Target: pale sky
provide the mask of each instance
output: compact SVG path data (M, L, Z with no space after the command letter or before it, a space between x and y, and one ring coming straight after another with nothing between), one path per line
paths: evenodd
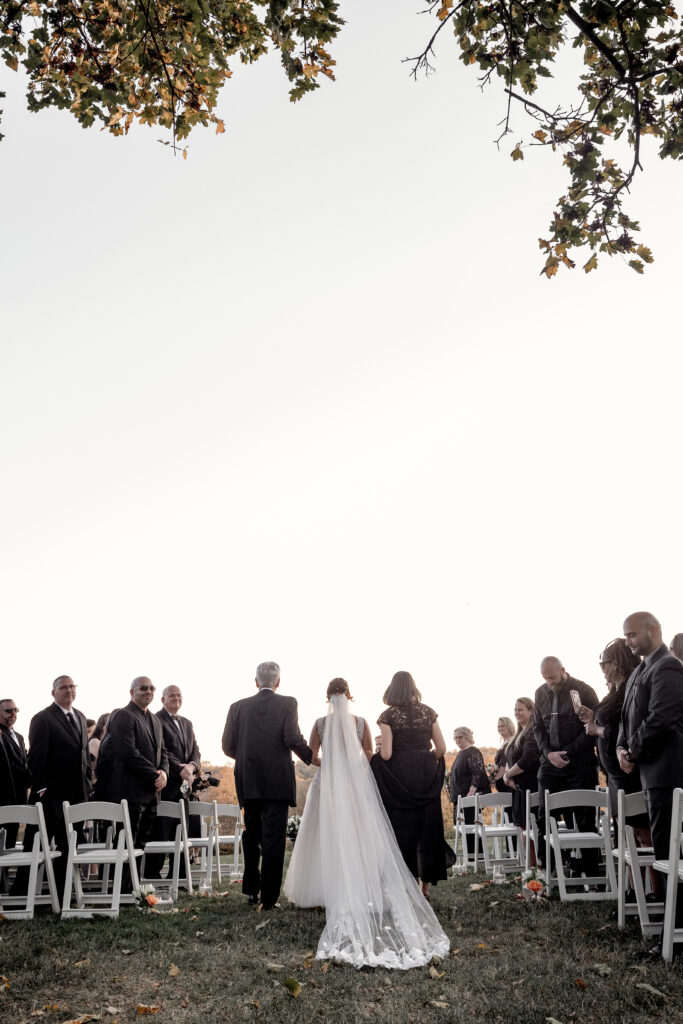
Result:
M657 260L641 279L616 259L587 277L580 268L546 281L538 246L566 180L558 158L536 151L514 164L508 154L530 131L521 112L499 152L493 143L505 105L497 85L482 94L449 35L439 46L438 74L414 83L400 58L418 52L431 27L415 0L375 2L347 0L341 10L348 23L334 47L338 78L293 106L276 56L236 71L221 97L226 133L194 132L187 161L173 157L157 129L135 128L126 139L82 129L64 112L26 113L21 79L7 71L0 167L5 198L0 259L0 406L3 458L0 547L3 692L21 708L18 730L27 736L30 716L49 703L53 677L69 673L79 685L77 706L91 718L126 702L131 678L147 673L157 685L180 684L204 757L223 764L220 740L228 704L252 693L255 664L272 658L282 665L282 692L298 697L304 734L323 710L326 684L336 674L349 679L359 713L374 723L393 671L411 670L450 742L454 726L469 725L482 746L497 743L496 721L540 684L540 658L555 653L571 673L605 692L596 657L632 610L649 609L661 618L666 640L683 628L680 540L681 335L679 238L683 229L679 166L661 163L649 139L629 206Z

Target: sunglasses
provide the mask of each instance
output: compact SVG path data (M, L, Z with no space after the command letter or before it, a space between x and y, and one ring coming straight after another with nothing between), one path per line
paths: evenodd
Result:
M17 714L19 713L19 709L15 707L10 707L12 708L8 708L0 709L0 713L11 714Z
M144 685L137 687L137 689L142 692L155 692L156 688L155 686L151 685Z

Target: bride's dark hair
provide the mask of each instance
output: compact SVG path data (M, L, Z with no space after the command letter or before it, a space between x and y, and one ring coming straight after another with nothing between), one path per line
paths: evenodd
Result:
M328 684L327 691L327 697L328 701L333 695L345 695L349 701L353 699L350 693L349 685L347 681L340 677L336 677Z

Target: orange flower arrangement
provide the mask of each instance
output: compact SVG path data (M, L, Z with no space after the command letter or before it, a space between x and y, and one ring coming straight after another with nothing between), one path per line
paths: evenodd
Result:
M526 884L526 888L535 893L540 893L543 889L543 884L537 879L530 879Z
M159 901L157 897L153 893L147 894L146 901L150 907L156 905Z

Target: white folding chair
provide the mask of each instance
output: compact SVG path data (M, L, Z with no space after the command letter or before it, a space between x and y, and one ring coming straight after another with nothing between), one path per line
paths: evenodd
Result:
M633 827L628 823L628 819L640 814L647 813L647 805L644 791L628 794L619 789L618 803L617 847L612 853L617 865L618 926L624 929L627 917L638 914L642 935L648 937L659 934L662 929L663 902L648 902L643 876L647 877L647 871L655 862L653 847L637 846ZM626 903L626 894L629 888L631 880L636 903ZM651 920L654 915L658 920Z
M185 809L186 801L182 800L176 801L160 801L157 806L157 819L166 818L177 821L174 838L166 840L150 840L144 846L140 877L140 884L151 883L157 889L168 889L172 899L176 901L180 886L192 894L193 889L191 876L190 847ZM146 857L153 855L168 855L172 856L173 868L165 879L151 878L146 877ZM180 864L185 863L185 877L180 876Z
M213 868L213 861L216 847L215 838L216 829L213 802L189 801L187 805L188 822L193 817L200 817L200 835L189 835L189 846L200 852L199 862L194 867L192 871L192 881L202 888L210 887L212 882ZM190 833L196 830L190 829Z
M134 902L133 894L122 894L121 889L124 865L128 867L133 890L139 886L136 858L142 855L142 851L134 848L127 801L123 799L120 804L105 802L91 802L72 805L65 801L63 807L69 847L61 918L90 918L95 915L117 918L121 904ZM105 822L112 827L107 830L108 838L105 843L78 843L79 836L74 826L90 819ZM91 888L83 885L81 870L82 865L99 865L103 868L101 877ZM109 884L109 870L112 866L114 870L111 892ZM74 898L76 907L70 906Z
M243 829L241 808L237 805L224 804L214 801L215 849L216 871L218 883L222 882L221 867L221 849L225 846L232 850L233 858L229 873L234 876L240 874L240 862L241 840ZM227 819L228 831L224 832L221 829L221 819Z
M508 820L507 809L512 805L512 795L507 793L493 793L491 794L476 794L475 799L475 833L477 840L475 847L475 871L478 867L479 839L482 847L486 874L492 874L494 865L500 866L506 871L518 871L521 866L519 847L519 829ZM487 808L491 808L492 816L491 824L485 824L483 811ZM489 849L489 842L492 842L492 850Z
M596 849L604 852L605 847L604 832L610 833L611 817L608 794L592 790L571 790L552 794L546 790L545 809L546 841L546 882L550 891L557 884L562 900L597 900L616 899L616 881L611 854L606 865L605 875L570 877L565 874L562 855L564 851L580 851L586 849ZM567 823L567 828L560 828L552 812L574 809L579 807L588 807L604 809L601 817L602 827L601 832L582 832L576 826L576 821ZM553 875L551 863L551 850L554 857L555 871ZM570 886L576 891L568 891Z
M668 860L655 860L653 868L667 876L667 886L664 919L662 934L662 955L665 961L672 961L674 943L683 943L683 927L676 927L675 918L676 906L679 884L683 884L683 789L675 788L673 794L671 832Z
M42 805L38 803L34 805L12 805L0 806L0 827L9 824L32 826L36 829L30 850L20 845L6 849L0 850L0 867L8 880L9 868L29 867L29 872L26 896L11 896L0 893L0 912L8 919L33 919L35 905L50 904L54 913L59 913L59 900L53 870L53 860L62 855L57 851L51 851L46 829ZM43 877L47 883L48 893L43 895Z
M476 795L469 797L458 796L456 807L454 848L456 857L462 856L461 864L468 869L475 869L477 864L476 835L477 828L476 823ZM464 810L471 807L475 816L475 821L470 824L465 822ZM467 836L475 837L475 848L471 860L467 845ZM460 842L461 854L457 851Z
M534 851L538 851L538 828L537 815L540 799L539 793L526 790L526 797L525 819L524 840L524 869L528 871L531 867L531 846L533 842Z

